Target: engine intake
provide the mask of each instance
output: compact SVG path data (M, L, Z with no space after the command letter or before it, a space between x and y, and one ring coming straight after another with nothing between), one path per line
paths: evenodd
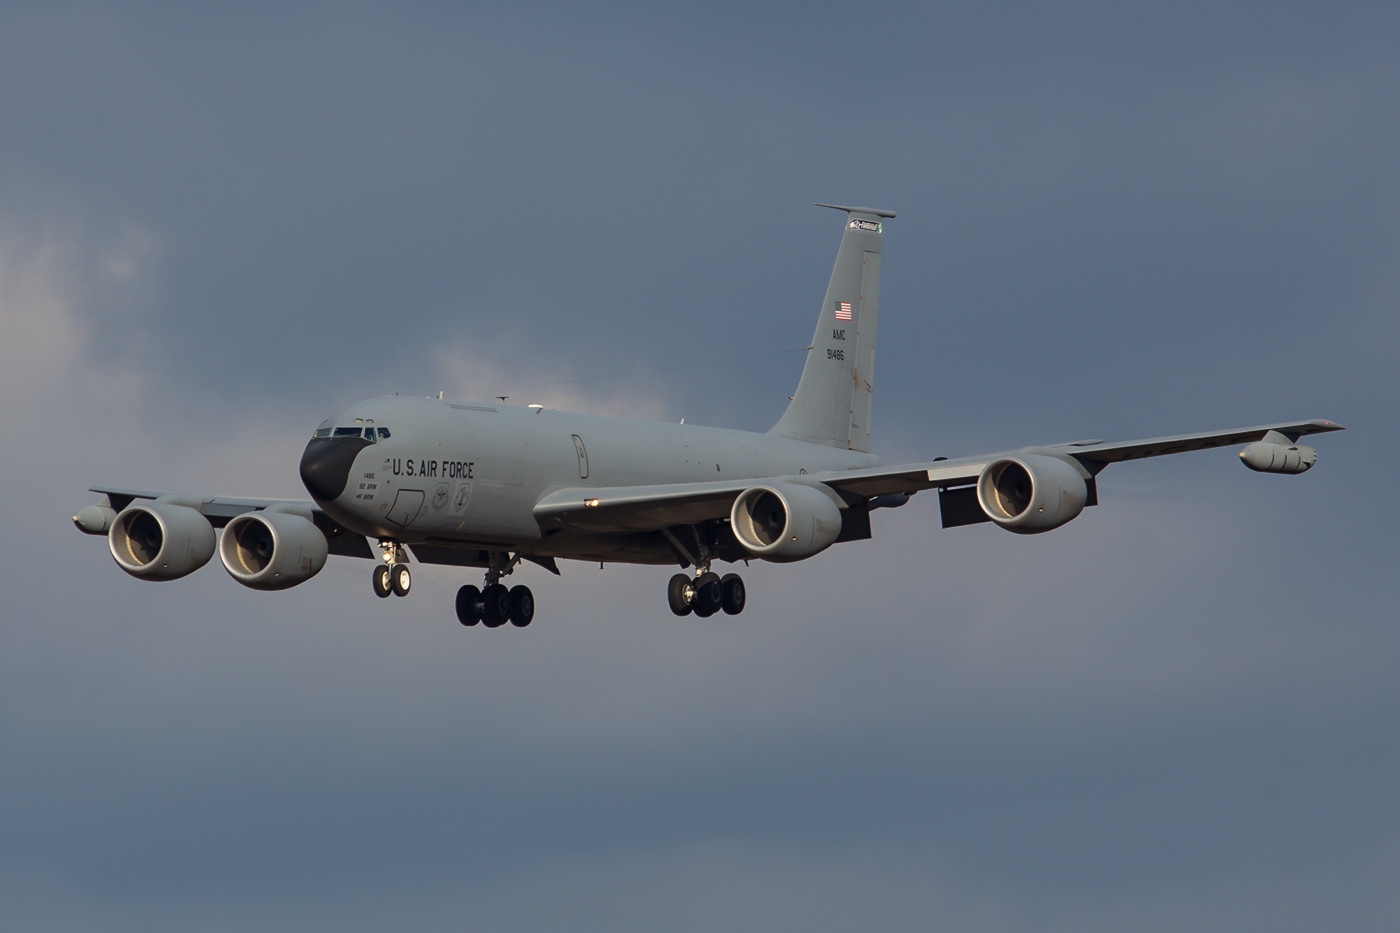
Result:
M327 562L328 546L325 536L308 518L290 512L263 511L244 513L231 520L224 529L219 545L220 559L228 573L239 583L258 590L280 590L302 583L316 575Z
M796 561L816 554L835 542L842 529L841 512L833 498L816 487L787 483L751 487L736 499L731 510L731 526L737 539L754 556L777 562Z
M989 464L982 470L976 486L978 502L990 519L1009 531L1024 534L1045 532L1061 526L1079 515L1088 501L1088 485L1076 465L1056 457L1038 454L1027 454L1002 458Z
M168 580L180 578L200 568L210 560L215 548L215 532L207 519L197 509L157 500L153 502L130 505L112 520L108 536L110 552L120 567L128 573L141 579Z

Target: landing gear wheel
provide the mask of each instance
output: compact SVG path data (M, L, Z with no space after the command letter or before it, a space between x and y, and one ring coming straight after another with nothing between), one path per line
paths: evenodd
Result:
M671 578L668 585L668 600L671 611L678 616L684 616L690 614L693 608L692 604L693 590L691 578L684 574L678 573Z
M489 628L495 628L501 626L509 619L511 606L509 591L502 584L493 584L486 587L481 596L482 604L482 623Z
M456 597L456 612L459 622L464 626L474 626L478 624L481 618L478 606L481 594L479 589L472 585L467 585L460 588Z
M411 587L411 573L409 567L405 564L396 564L391 568L390 579L391 588L394 595L401 597L407 595Z
M693 585L695 590L692 606L694 613L702 618L711 616L720 610L723 602L723 591L719 575L712 572L708 572L701 575L695 580Z
M527 586L519 585L509 589L509 617L512 624L521 628L528 626L532 621L535 610L532 592Z
M742 612L746 603L746 589L741 577L731 573L723 576L720 581L722 592L722 608L725 614L736 615Z
M391 594L390 568L386 565L378 565L373 572L373 586L375 594L381 598L386 598Z

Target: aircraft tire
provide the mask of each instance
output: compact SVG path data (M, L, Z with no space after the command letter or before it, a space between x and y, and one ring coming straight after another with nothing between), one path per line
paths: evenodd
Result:
M475 585L465 585L460 588L457 594L455 607L458 620L462 625L468 627L477 625L481 619L479 607L480 591Z
M486 587L482 593L482 623L489 628L496 628L506 623L510 615L510 599L508 589L500 584L494 584Z
M509 594L510 610L509 617L512 624L521 628L528 626L534 618L535 606L532 592L527 586L519 585L510 589Z
M687 593L691 584L691 579L685 574L678 573L671 578L668 585L668 601L671 611L678 616L684 616L690 614L693 608Z
M723 576L720 581L722 592L722 610L729 615L737 615L742 612L746 604L746 589L741 577L737 574L730 573Z
M720 610L723 602L723 590L719 575L709 571L696 579L694 583L695 591L692 608L696 615L703 618L711 616Z
M394 564L391 570L390 580L393 594L400 597L407 595L412 585L411 572L407 564Z
M382 564L374 568L372 578L375 595L381 598L386 598L391 594L390 568L386 565Z

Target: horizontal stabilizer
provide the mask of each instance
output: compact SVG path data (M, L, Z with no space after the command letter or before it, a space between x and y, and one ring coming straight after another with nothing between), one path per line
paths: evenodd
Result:
M884 218L893 218L896 216L895 212L886 210L864 207L846 206L816 202L815 206L834 209L851 213L868 214Z

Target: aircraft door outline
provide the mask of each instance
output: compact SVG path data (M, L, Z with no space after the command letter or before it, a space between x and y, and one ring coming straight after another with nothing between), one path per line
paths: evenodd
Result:
M588 457L585 445L579 434L573 434L572 438L577 454L579 474L579 479L588 479L589 471Z

